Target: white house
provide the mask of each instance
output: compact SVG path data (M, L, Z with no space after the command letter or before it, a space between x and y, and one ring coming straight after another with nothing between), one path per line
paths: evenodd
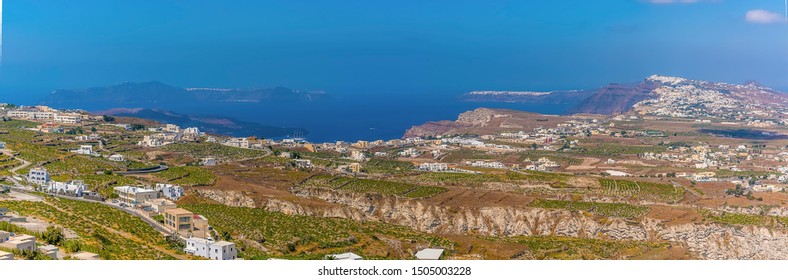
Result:
M214 242L205 239L192 237L192 238L187 239L186 246L184 250L186 253L214 260L235 260L237 257L237 251L234 243L223 241Z
M311 160L305 159L296 159L293 161L295 166L299 168L311 168L312 166Z
M66 183L62 182L50 181L46 191L52 193L64 194L69 195L73 195L79 197L83 195L86 190L86 186L83 181L76 180L71 182Z
M132 205L140 204L148 200L159 198L160 190L153 190L130 186L119 186L114 188L115 193L119 194L119 201Z
M38 168L34 168L30 170L27 177L28 181L37 185L43 186L47 185L50 180L50 176L47 170L43 168L39 167Z
M93 151L93 147L90 145L81 145L78 149L74 150L71 150L72 153L74 153L86 155L96 156L99 154Z
M33 236L21 234L22 235L11 235L7 241L0 243L0 247L13 250L24 251L32 251L36 250L36 238Z
M419 170L436 172L447 171L449 170L448 165L449 164L443 163L423 163L418 166Z
M201 133L198 127L189 127L184 129L183 128L183 133L186 134L200 135Z
M170 184L156 184L155 187L156 190L160 190L162 192L163 196L169 199L173 200L177 200L183 196L184 195L184 191L183 187Z
M45 246L39 247L38 249L42 254L46 255L52 259L57 259L57 253L59 252L59 248L53 245L47 245Z
M114 154L110 156L108 158L110 161L121 162L125 161L125 157L122 155L118 154Z
M204 166L215 166L217 162L215 158L211 157L207 157L202 159L200 164Z

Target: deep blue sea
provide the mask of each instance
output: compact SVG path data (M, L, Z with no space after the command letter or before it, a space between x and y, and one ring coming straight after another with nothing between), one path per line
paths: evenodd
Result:
M407 95L360 96L356 95L332 95L331 99L308 102L278 103L236 103L183 106L172 105L169 109L179 113L223 116L273 126L304 128L310 132L305 138L313 142L372 140L381 139L385 140L401 138L407 129L415 125L419 125L429 121L448 120L455 120L460 113L482 107L493 108L504 108L548 114L559 114L568 109L569 105L551 105L512 103L471 103L458 100L457 95L411 94Z
M485 103L460 101L459 97L463 91L438 93L432 92L422 94L410 92L404 93L337 93L329 92L330 98L311 102L237 103L201 104L197 105L169 104L154 109L170 110L177 113L207 116L220 116L272 126L298 128L303 128L311 132L303 137L312 142L320 142L370 140L385 140L401 138L407 129L415 125L419 125L429 121L448 120L455 120L460 113L482 107L511 109L548 114L560 114L569 109L570 105L554 105L511 103ZM37 89L29 94L18 91L6 91L0 92L1 102L12 102L17 104L32 105L38 104L44 98ZM79 107L91 111L110 109L118 106L100 107ZM131 105L127 107L139 107Z

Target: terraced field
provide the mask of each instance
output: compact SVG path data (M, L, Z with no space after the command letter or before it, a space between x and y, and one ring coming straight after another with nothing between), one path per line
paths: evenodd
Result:
M393 258L401 250L418 245L427 246L438 246L451 248L454 244L446 239L413 231L407 228L372 222L361 224L351 220L335 218L321 218L306 216L291 215L254 208L235 207L213 204L183 204L183 208L206 216L217 230L230 233L240 252L239 257L250 259L263 259L271 257L279 257L303 259L321 259L325 254L352 251L372 259ZM392 247L385 240L398 240L400 248Z
M161 149L168 151L183 153L188 155L195 159L198 159L206 157L213 157L220 161L230 161L246 159L260 157L266 155L266 151L239 148L227 146L215 143L178 143L165 146Z
M395 182L379 180L363 179L355 179L347 177L324 175L316 175L305 181L301 186L308 188L319 188L360 193L379 193L379 194L400 196L410 198L419 198L432 196L446 191L446 189L441 187L417 185L399 182Z
M603 189L602 190L603 194L619 197L641 199L662 202L672 203L681 200L684 196L684 190L680 188L677 188L672 185L649 182L607 179L598 179Z
M649 209L647 207L637 206L621 203L607 203L566 201L556 200L540 200L542 199L533 201L529 206L533 207L551 209L565 209L571 211L582 211L603 216L618 217L633 219L641 217L647 213Z
M532 171L517 172L507 171L503 173L490 173L478 174L462 173L440 172L432 172L424 173L414 176L405 177L401 179L405 182L416 184L459 186L476 187L480 186L484 183L494 182L527 183L544 183L556 188L568 187L567 182L570 176L562 174Z
M364 164L364 168L368 173L379 174L394 174L401 173L414 170L414 165L410 163L395 160L375 159L373 158Z
M505 238L505 240L527 245L529 254L533 259L542 260L588 260L611 259L624 259L632 257L642 254L655 251L663 251L671 246L667 243L642 242L634 241L616 241L593 239L587 239L553 236L524 236L520 237Z
M204 186L213 185L216 180L215 176L208 170L197 166L177 166L175 167L171 167L167 170L153 174L154 176L166 182L173 184L184 186Z

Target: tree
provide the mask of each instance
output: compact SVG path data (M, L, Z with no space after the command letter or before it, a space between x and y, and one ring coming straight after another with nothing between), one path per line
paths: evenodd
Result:
M59 227L52 226L48 226L46 230L42 235L42 240L49 244L55 245L59 245L63 242L64 238L63 229Z
M106 122L110 123L115 121L115 118L110 116L104 115L103 114L102 118L104 122Z
M98 130L94 127L91 127L91 132L95 132Z

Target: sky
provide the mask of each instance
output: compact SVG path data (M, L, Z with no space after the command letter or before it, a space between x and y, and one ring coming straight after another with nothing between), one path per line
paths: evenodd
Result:
M407 92L443 92L460 93L471 90L537 90L593 88L612 82L637 82L652 74L676 75L694 79L730 82L756 81L788 91L788 32L782 0L667 0L549 1L378 0L311 1L223 0L20 0L3 2L2 61L0 68L0 98L11 99L37 98L59 88L79 88L155 80L183 87L261 87L284 86L296 89L367 94Z

